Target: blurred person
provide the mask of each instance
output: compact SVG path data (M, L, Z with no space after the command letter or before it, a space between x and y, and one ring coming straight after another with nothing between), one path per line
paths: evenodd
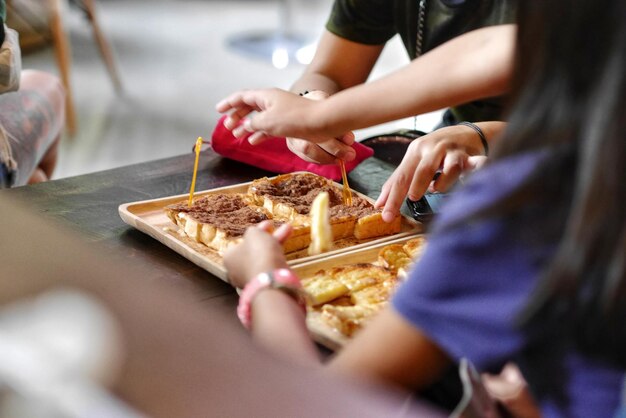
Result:
M65 93L59 80L54 76L45 72L30 70L21 71L21 58L17 33L3 25L2 48L0 52L0 133L0 188L17 186L49 180L56 165L61 132L64 125L64 114ZM4 0L0 0L0 17L6 22L6 6Z
M626 329L622 326L626 313L626 185L623 180L623 161L626 157L626 2L603 2L601 7L593 0L556 0L548 2L520 2L513 94L514 104L507 129L485 168L475 174L455 193L434 225L424 254L386 308L329 362L328 367L340 373L411 389L422 388L435 381L449 364L465 356L483 372L496 371L510 361L518 365L544 417L613 416L618 409L626 361ZM232 284L245 288L240 303L241 316L258 342L279 354L313 366L320 362L305 326L305 312L288 291L298 292L298 283L290 276L280 243L290 232L288 224L269 234L265 225L247 230L243 243L226 253L225 262ZM263 272L275 272L273 277L291 277L270 287L259 282Z

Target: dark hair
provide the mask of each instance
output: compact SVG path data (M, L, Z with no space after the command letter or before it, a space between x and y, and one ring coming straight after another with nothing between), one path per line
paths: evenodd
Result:
M531 176L518 194L507 198L508 202L519 201L519 193L531 190L552 198L551 204L556 212L563 214L556 251L521 318L523 324L551 324L564 330L584 353L626 365L626 224L626 1L594 0L531 0L519 2L518 19L518 40L511 109L507 130L494 152L494 160L524 151L544 149L549 156L543 163L544 174ZM551 169L559 175L556 182L546 182L545 171Z

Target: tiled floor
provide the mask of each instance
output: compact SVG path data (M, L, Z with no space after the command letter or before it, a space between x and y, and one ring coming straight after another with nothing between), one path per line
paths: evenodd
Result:
M74 95L79 116L79 133L73 138L64 137L56 179L189 152L197 136L209 136L219 116L213 109L215 103L230 92L242 88L279 86L286 89L304 68L296 64L280 70L273 67L269 62L252 59L236 53L227 47L227 42L233 35L257 31L273 31L279 23L279 1L197 0L98 0L101 23L115 50L125 89L124 95L116 96L98 54L87 22L78 10L69 10L66 21L72 46ZM294 0L293 26L315 39L320 35L332 0ZM377 77L409 61L398 39L394 39L386 50L373 75ZM51 48L24 56L24 67L44 69L56 72ZM407 120L359 132L356 137L363 137L377 131L413 126ZM418 120L418 128L430 129L437 117L425 115Z

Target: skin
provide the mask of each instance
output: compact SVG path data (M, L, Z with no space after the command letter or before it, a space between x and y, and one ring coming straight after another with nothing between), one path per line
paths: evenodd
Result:
M514 25L502 25L477 30L458 37L431 51L402 69L376 81L364 84L383 46L368 46L350 42L329 33L325 34L313 62L292 90L315 90L315 101L280 89L248 90L237 92L220 101L216 106L217 111L230 114L223 124L239 138L253 131L248 141L253 144L261 144L269 135L289 137L289 148L300 157L310 161L327 164L338 158L350 161L355 156L350 145L355 141L351 130L363 128L487 97L502 95L508 91L512 66L516 29ZM441 132L437 131L423 137L392 176L383 189L376 205L385 207L384 219L390 222L396 215L407 192L416 200L426 191L436 171L442 169L444 174L431 188L437 191L446 191L462 172L480 166L481 160L470 158L479 155L480 139L469 127L456 126ZM490 141L497 137L505 125L499 122L485 122L479 124ZM389 92L394 92L394 99L389 101ZM350 72L345 66L350 62ZM416 157L416 161L406 159Z
M386 77L355 87L360 77L354 77L344 84L336 83L337 88L343 88L335 94L325 91L331 96L324 100L309 101L292 93L278 89L246 90L234 93L218 103L215 108L221 113L230 113L224 124L237 136L242 136L247 131L259 133L253 137L254 143L261 143L264 135L283 135L304 138L317 144L343 136L346 132L463 103L482 98L500 95L508 91L513 58L512 53L515 37L515 25L502 25L477 30L458 37L431 51L410 64ZM323 77L317 72L304 76L317 80ZM324 90L316 84L307 90ZM244 117L247 122L242 126L236 126ZM343 59L348 63L352 59L347 53ZM394 92L394 99L389 101L389 92ZM250 113L259 112L250 118L246 118Z

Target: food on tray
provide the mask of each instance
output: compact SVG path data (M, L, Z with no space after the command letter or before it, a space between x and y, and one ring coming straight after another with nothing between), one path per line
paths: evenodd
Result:
M324 324L349 337L355 332L362 328L363 324L387 304L396 288L402 275L416 259L411 258L408 251L419 256L426 240L421 236L410 240L403 244L391 244L383 247L379 253L378 260L373 263L365 263L349 264L320 270L312 276L302 279L303 286L309 295L309 310L318 314L313 320L319 319Z
M425 247L426 241L425 236L420 236L415 238L408 241L403 247L404 251L414 260L417 260L421 255Z
M332 232L329 220L329 196L327 192L320 192L313 201L310 213L311 219L311 243L308 251L309 255L315 255L320 254L329 250L332 248L333 240Z
M231 245L238 243L241 239L247 227L258 224L263 221L272 219L271 214L261 207L249 205L248 195L242 194L215 194L206 196L196 200L190 208L186 202L167 206L164 210L170 219L179 226L180 232L193 240L204 244L219 251L223 251ZM309 239L309 227L295 227L293 232L289 238L284 244L286 251L293 251L307 246ZM275 220L275 226L281 224Z
M399 215L394 223L385 223L382 219L380 210L374 208L370 202L357 195L353 195L353 206L342 205L342 189L332 181L311 173L293 173L279 176L273 179L264 178L253 181L247 193L234 193L212 194L195 200L191 206L184 202L167 206L164 210L170 219L180 227L179 232L194 240L220 252L240 241L246 228L265 220L272 220L276 226L289 221L295 229L283 246L287 253L307 248L311 241L311 207L314 200L321 192L328 192L328 214L333 240L352 237L359 240L388 235L400 232L401 222ZM327 249L325 242L315 243L317 251L320 244Z
M330 180L311 173L296 173L278 176L274 179L264 178L256 180L252 183L249 189L249 195L259 205L264 207L276 216L280 216L298 222L306 223L310 222L309 214L313 200L320 192L325 191L329 194L330 222L334 239L353 236L359 239L364 239L398 233L402 224L400 215L391 223L386 223L382 220L381 209L377 209L367 200L353 193L352 205L348 206L343 204L342 189Z
M396 273L400 269L406 269L412 262L411 258L404 249L402 244L395 244L384 247L379 253L378 259L381 265L387 268Z
M345 295L350 296L352 292L358 291L368 286L374 285L386 280L394 280L394 274L386 268L367 263L363 263L336 267L319 271L311 277L302 280L302 283L311 298L311 305L320 305Z

